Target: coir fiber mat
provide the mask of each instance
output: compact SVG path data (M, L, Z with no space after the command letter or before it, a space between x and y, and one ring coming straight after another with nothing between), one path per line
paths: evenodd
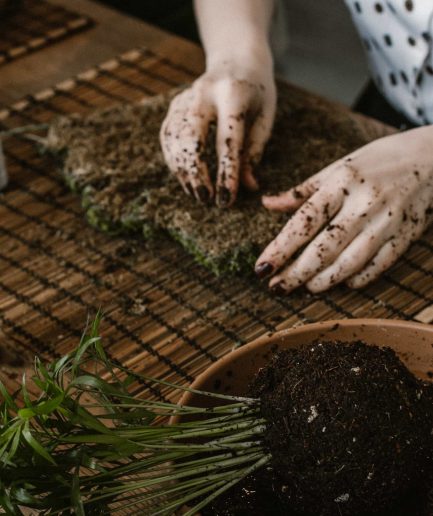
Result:
M378 317L428 320L433 302L433 230L424 235L382 279L366 289L355 292L342 285L325 294L313 295L302 290L284 298L272 296L257 280L234 277L218 278L193 261L177 244L167 241L151 244L104 235L86 224L78 198L65 187L54 163L46 156L40 156L32 143L16 136L5 140L5 150L11 181L6 191L0 195L0 349L9 349L0 374L11 386L20 380L15 366L36 352L47 358L60 355L72 349L77 343L88 314L101 307L105 314L102 326L105 345L109 355L140 372L177 382L188 383L214 361L236 347L269 332L310 322L337 318ZM0 130L34 123L47 122L57 115L78 112L153 95L193 79L193 74L184 66L143 49L132 51L41 93L0 112ZM151 394L164 398L172 396L169 387ZM148 387L137 385L137 394Z
M12 0L8 2L0 2L1 9L0 14L0 65L44 47L87 28L93 25L92 19L43 0ZM2 8L4 3L6 7Z

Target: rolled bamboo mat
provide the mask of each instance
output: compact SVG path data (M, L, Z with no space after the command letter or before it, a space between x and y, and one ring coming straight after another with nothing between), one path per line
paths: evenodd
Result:
M89 17L81 15L68 9L50 3L43 0L12 0L0 2L2 9L0 13L0 65L11 61L29 53L40 49L92 26L93 22Z
M265 285L252 278L218 278L199 265L175 243L164 240L151 244L139 240L109 236L87 226L77 196L67 190L52 160L39 154L33 144L14 136L5 141L5 152L11 179L10 185L0 198L0 322L3 332L0 336L0 348L9 346L24 359L35 352L48 359L69 351L76 345L87 317L101 307L105 314L101 330L108 355L139 372L187 385L210 364L233 349L266 333L311 322L336 318L375 317L413 319L433 306L433 231L427 232L381 280L358 292L341 285L326 293L314 296L302 290L284 298L271 295ZM185 65L143 49L128 52L78 76L0 111L0 130L32 123L47 122L59 114L82 112L119 102L132 102L194 79L194 75ZM175 396L169 388L156 389L137 383L137 392L169 399ZM0 372L11 386L19 382L17 367L3 367Z

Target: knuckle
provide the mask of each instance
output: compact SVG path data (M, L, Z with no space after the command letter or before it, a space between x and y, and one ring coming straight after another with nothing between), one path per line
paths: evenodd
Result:
M226 94L241 93L243 89L243 88L240 81L232 77L224 77L220 79L219 79L217 85L218 83L218 88L223 92L228 93Z
M348 157L342 160L341 160L337 167L339 171L340 179L346 181L351 180L355 180L359 177L360 173L359 169L354 163L352 157Z
M185 90L179 93L171 100L169 108L169 114L170 114L177 111L177 110L181 109L182 106L185 98L185 96L188 90Z
M172 128L169 127L170 136L172 140L174 148L176 148L178 152L182 152L191 151L197 146L197 142L200 142L200 129L197 124L192 121L188 121L187 119L183 119L181 123L177 123L172 126Z
M205 74L196 79L193 83L191 87L192 90L197 93L203 93L209 90L209 89L212 85L214 83L214 79L208 75Z
M206 82L201 82L194 85L191 91L191 96L189 100L189 104L193 111L202 111L208 105L209 101L208 97L209 87Z
M231 105L235 105L244 110L254 96L254 90L253 85L243 80L235 79L230 77L226 77L219 80L215 85L215 90L219 100L223 99L229 101Z

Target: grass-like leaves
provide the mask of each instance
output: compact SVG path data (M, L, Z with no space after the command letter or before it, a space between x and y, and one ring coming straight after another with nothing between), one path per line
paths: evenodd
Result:
M136 374L109 360L104 351L99 334L99 314L74 351L49 365L35 358L33 377L28 380L24 375L19 392L10 393L0 381L0 505L6 515L21 515L27 507L43 515L60 514L92 515L113 514L169 515L188 505L187 515L193 515L210 501L253 471L267 463L270 457L262 450L260 437L264 429L264 421L259 418L257 400L210 393L201 393L222 400L215 408L185 407L170 403L135 397L130 391L131 385L138 379L181 389L188 389ZM167 425L166 418L177 413L186 416L178 425ZM36 397L29 394L28 383L39 393Z

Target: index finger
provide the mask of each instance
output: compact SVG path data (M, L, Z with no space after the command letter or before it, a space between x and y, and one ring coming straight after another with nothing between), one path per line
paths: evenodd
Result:
M289 220L278 235L265 249L256 262L255 271L260 276L266 275L274 272L287 262L297 250L312 239L318 232L337 212L340 208L343 202L343 195L339 189L335 191L320 190L313 194Z

